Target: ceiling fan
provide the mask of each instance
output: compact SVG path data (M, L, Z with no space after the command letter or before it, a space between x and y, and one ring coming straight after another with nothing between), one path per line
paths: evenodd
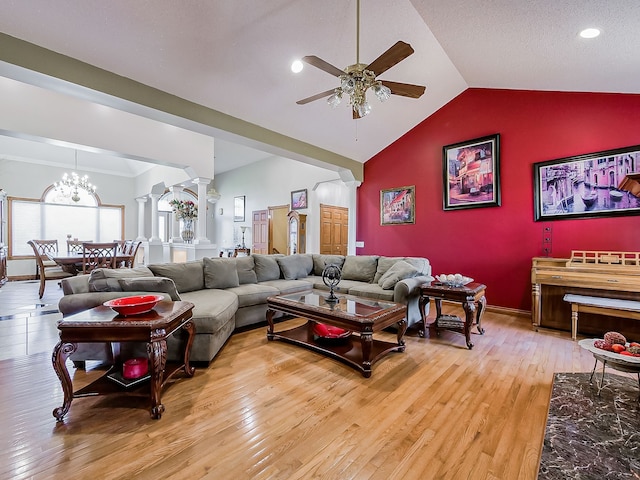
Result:
M425 86L394 82L385 80L378 80L377 77L412 54L415 50L407 43L400 40L368 65L360 63L359 54L360 34L360 0L357 0L356 39L356 63L342 70L313 55L302 57L304 62L339 78L340 86L295 102L301 105L326 97L329 105L335 107L339 105L344 94L348 95L353 113L353 119L358 119L370 114L371 107L366 98L366 93L368 89L372 90L380 101L385 101L393 94L414 98L418 98L425 92Z

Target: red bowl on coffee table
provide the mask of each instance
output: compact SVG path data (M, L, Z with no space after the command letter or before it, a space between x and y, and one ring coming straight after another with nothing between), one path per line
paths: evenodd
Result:
M121 315L125 316L141 314L148 312L160 301L165 298L161 295L137 295L139 296L122 297L104 302L103 305L111 308Z

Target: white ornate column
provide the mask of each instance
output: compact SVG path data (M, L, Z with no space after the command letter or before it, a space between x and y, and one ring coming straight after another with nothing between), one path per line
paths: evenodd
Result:
M152 234L149 240L149 243L161 244L162 242L159 236L158 215L158 201L161 195L152 193L148 195L151 199L151 220Z
M208 245L212 242L206 237L207 227L207 217L206 213L207 205L207 187L211 180L211 178L199 177L192 179L192 182L197 185L198 195L198 206L197 229L197 236L194 241L194 244Z
M144 235L144 224L145 204L147 201L147 197L140 197L135 199L138 203L138 225L137 229L138 231L136 241L145 241L148 239Z
M180 222L177 216L177 213L172 213L172 236L170 240L171 243L183 243L180 231ZM181 193L184 188L180 185L169 187L169 189L172 193L172 198L177 200L181 200Z

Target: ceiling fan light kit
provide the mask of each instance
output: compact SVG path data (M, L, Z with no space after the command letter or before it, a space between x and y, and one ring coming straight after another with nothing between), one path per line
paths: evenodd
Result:
M379 80L375 78L389 69L413 53L413 48L407 43L399 41L391 47L370 64L364 64L359 62L359 35L360 13L360 0L357 0L356 43L356 63L341 70L316 56L306 56L301 60L336 77L340 80L340 86L332 90L326 91L298 101L297 104L302 105L326 97L329 105L334 108L340 105L344 94L348 95L349 103L352 108L354 119L362 118L370 113L371 107L366 98L367 91L371 89L381 103L388 100L392 94L415 98L419 98L424 92L426 87L417 85Z

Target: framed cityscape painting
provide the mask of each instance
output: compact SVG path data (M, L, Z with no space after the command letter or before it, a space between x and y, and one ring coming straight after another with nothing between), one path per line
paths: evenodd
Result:
M415 186L405 186L391 189L381 190L380 195L380 203L381 225L415 224Z
M588 218L601 216L640 215L640 145L635 146L552 160L534 164L534 210L535 221L576 218Z
M499 167L500 154L499 149L499 134L493 135L457 143L443 147L443 210L454 210L483 207L500 206L501 202L500 194Z

